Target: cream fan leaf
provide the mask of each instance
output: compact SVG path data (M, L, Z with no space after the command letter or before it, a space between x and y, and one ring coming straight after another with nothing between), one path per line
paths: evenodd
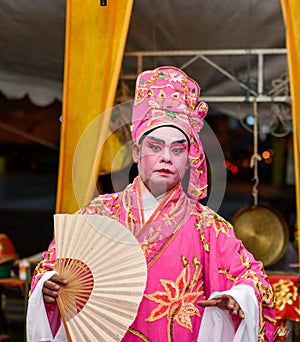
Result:
M68 284L60 289L57 301L69 341L81 341L88 342L103 341L107 342L114 341L120 341L134 320L146 286L147 268L143 252L138 242L131 232L117 221L107 217L98 215L58 214L53 216L56 244L56 271L68 280Z

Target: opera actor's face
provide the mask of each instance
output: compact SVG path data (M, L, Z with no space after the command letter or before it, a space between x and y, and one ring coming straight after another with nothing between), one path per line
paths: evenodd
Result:
M186 137L180 130L173 127L165 126L151 131L142 141L141 145L133 144L133 160L137 163L140 177L143 182L152 194L156 197L163 193L164 193L176 186L183 179L188 163L188 142Z

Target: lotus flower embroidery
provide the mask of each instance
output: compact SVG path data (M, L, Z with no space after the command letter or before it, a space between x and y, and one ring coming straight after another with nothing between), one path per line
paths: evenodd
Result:
M172 331L173 323L176 322L181 326L192 331L192 327L191 316L200 316L199 310L195 305L195 303L198 298L203 292L202 287L204 281L200 281L202 274L202 267L200 267L200 263L196 257L194 257L193 264L195 270L192 279L191 278L190 266L188 265L187 260L183 257L184 268L175 281L161 279L160 282L165 291L157 291L151 294L145 294L144 296L148 299L158 303L157 307L153 309L150 315L145 321L155 321L167 316L168 322L169 336L172 336Z

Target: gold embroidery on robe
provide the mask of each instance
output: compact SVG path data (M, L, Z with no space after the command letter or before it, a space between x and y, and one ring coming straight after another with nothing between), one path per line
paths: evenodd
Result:
M158 304L156 308L153 309L146 321L151 322L158 320L164 317L168 318L168 337L169 341L173 341L173 326L175 322L181 326L192 331L192 323L190 317L195 316L200 316L199 309L194 305L199 296L203 293L202 268L198 259L194 256L192 263L194 270L193 276L191 273L191 268L186 258L182 256L183 269L175 281L162 279L161 278L160 282L165 291L157 291L151 294L145 294L144 296L148 299Z

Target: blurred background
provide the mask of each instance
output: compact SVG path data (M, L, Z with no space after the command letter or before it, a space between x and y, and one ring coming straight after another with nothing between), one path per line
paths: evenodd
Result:
M213 160L208 159L211 173L218 172L224 176L215 209L230 222L241 209L254 205L253 190L257 190L258 204L269 208L280 221L276 221L279 238L272 247L268 247L266 268L270 271L297 272L298 265L295 188L292 111L284 24L280 0L210 1L187 0L183 1L159 0L144 1L134 1L114 103L118 105L132 100L134 93L134 80L140 71L163 65L173 65L182 69L201 85L201 99L208 102L210 110L205 122L212 130L223 152L222 170L217 170ZM64 51L66 20L66 2L62 0L45 1L41 0L32 1L2 0L0 6L0 233L7 234L17 254L10 263L14 262L13 270L18 277L19 261L25 258L33 261L32 268L53 237L53 216L56 206L60 143L63 108ZM10 340L22 341L24 326L24 294L21 287L1 285L4 313L3 333L10 335ZM132 161L128 149L114 171L110 164L114 156L104 157L99 166L97 188L99 193L122 190L128 183L128 174ZM129 122L131 110L121 111L121 125L119 109L112 113L109 128L113 137L106 143L109 151L117 151L130 142ZM261 159L253 169L250 164L256 147ZM204 134L203 138L210 152L215 148L216 140L211 141ZM258 187L254 188L254 171L258 174ZM254 102L257 102L257 118L254 114ZM267 230L261 234L263 239L268 239ZM93 69L85 71L91 75L95 73ZM82 17L82 25L89 19Z

